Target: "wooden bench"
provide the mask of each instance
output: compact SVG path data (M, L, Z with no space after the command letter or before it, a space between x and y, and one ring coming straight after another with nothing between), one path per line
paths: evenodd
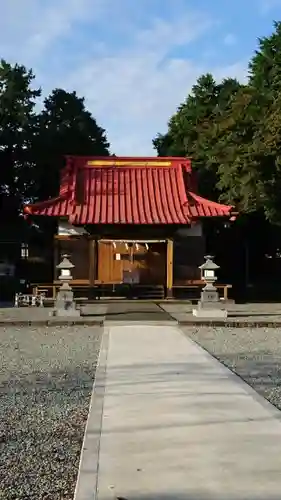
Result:
M201 289L205 286L205 282L201 280L191 280L184 284L175 285L174 284L173 289L179 289L183 290L188 289L196 289L200 288ZM228 299L228 290L232 288L232 285L228 284L215 284L216 288L219 290L223 290L223 300L227 301Z

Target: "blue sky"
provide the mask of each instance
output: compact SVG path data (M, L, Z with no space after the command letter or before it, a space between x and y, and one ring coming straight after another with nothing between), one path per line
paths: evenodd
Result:
M119 155L145 155L154 154L151 141L158 132L165 132L168 119L184 99L199 75L205 72L212 72L217 79L230 76L243 80L247 77L247 64L257 45L257 38L268 35L272 32L273 20L281 20L281 0L170 0L24 0L0 0L1 11L0 26L0 57L32 67L36 75L36 84L41 85L45 96L55 87L62 87L68 90L76 90L79 95L85 97L87 106L102 127L106 129L112 152Z

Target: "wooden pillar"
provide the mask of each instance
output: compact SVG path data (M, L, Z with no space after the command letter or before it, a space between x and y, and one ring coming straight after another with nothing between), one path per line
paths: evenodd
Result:
M166 297L169 298L173 298L173 249L174 243L172 239L168 239L167 242L167 251L166 258L167 256L166 265Z
M54 240L54 275L53 279L54 281L57 280L57 272L58 272L56 267L59 263L60 256L59 251L59 241L56 237Z
M53 278L53 283L59 278L58 277L58 271L56 266L60 263L60 243L58 239L56 237L54 240L54 257L53 261L54 265ZM56 297L56 286L53 284L52 291L52 297L55 301Z
M96 241L94 240L89 240L89 280L91 285L93 285L95 280L96 280Z
M95 282L99 281L99 241L97 238L94 242L94 280Z

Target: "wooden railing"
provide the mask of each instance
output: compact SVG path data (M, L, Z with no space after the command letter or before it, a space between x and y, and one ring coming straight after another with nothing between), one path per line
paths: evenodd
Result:
M202 288L205 286L205 282L202 280L188 280L184 283L182 283L173 285L173 289L179 289L183 291L186 289L186 290L191 289L195 289ZM229 298L228 295L228 291L232 288L232 284L215 284L216 288L219 290L223 290L223 298L226 302Z
M32 291L32 295L36 297L41 295L45 296L49 296L50 298L55 299L58 290L60 286L60 282L57 281L51 284L31 284ZM96 283L92 286L88 281L87 283L76 280L70 283L74 291L78 289L81 290L87 290L90 288L95 288L99 293L103 287L109 286L120 285L120 283ZM180 290L184 292L186 290L198 289L202 289L205 284L202 280L189 280L184 283L178 284L173 285L173 290ZM223 300L229 300L228 293L232 286L231 284L217 284L215 285L218 290L222 290L223 294ZM101 294L97 293L97 298ZM138 285L139 287L142 285Z

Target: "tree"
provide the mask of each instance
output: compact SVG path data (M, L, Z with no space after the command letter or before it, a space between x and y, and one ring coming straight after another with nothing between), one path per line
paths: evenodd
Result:
M259 127L253 144L257 170L257 183L259 188L260 200L260 205L262 205L267 219L277 225L281 225L281 134L281 93L276 95L268 109L264 112L262 122Z
M258 181L259 161L256 140L257 129L260 119L260 97L251 87L243 86L233 98L228 108L216 119L217 139L214 157L217 165L217 187L220 192L220 200L236 205L238 209L244 212L251 212L257 210L260 205L260 186Z
M281 142L280 131L281 121L280 117L281 95L281 22L274 22L274 32L268 37L259 39L259 47L249 63L249 80L247 85L240 85L236 80L228 79L217 85L211 75L206 75L200 78L190 94L169 122L167 134L158 137L152 142L159 155L176 154L192 157L194 167L198 172L199 186L202 194L236 205L239 210L245 213L262 212L269 221L275 224L281 224L281 202L280 198L281 178Z
M34 76L31 70L27 70L24 66L16 65L13 66L1 59L0 66L0 177L0 193L8 199L10 204L17 206L24 199L29 187L28 182L29 177L28 172L32 167L29 155L29 150L34 130L35 116L34 108L36 98L40 96L40 90L31 88Z
M169 155L174 155L183 156L192 154L191 148L196 147L196 142L198 138L198 127L204 123L206 126L206 121L214 109L216 102L216 85L212 75L207 74L200 77L197 82L192 88L190 95L186 99L179 107L176 113L170 119L168 125L168 132L164 135L159 135L153 140L153 144L158 153L164 156Z
M259 97L259 117L256 123L256 130L251 149L254 150L253 159L257 174L256 179L259 190L260 202L263 206L266 217L272 222L281 226L281 200L280 196L281 180L281 139L280 130L281 120L280 116L281 96L281 22L274 22L274 32L270 36L259 39L259 47L249 64L250 75L249 84Z
M51 94L44 102L44 107L37 120L37 133L33 145L33 155L36 165L36 170L33 194L33 198L38 199L45 199L49 197L57 195L59 186L60 171L64 163L64 155L86 155L109 156L109 146L104 129L98 126L95 119L85 108L84 99L77 96L76 92L67 92L61 89L56 89Z
M231 101L239 90L241 86L236 79L225 79L221 83L217 84L211 74L207 74L200 77L185 101L171 118L168 124L168 132L164 135L158 135L153 141L154 148L157 150L158 155L165 156L169 155L186 156L193 158L193 165L198 174L198 179L201 193L206 196L217 198L218 194L216 187L217 183L218 160L216 151L216 147L218 139L219 130L217 126L217 120L229 109Z
M228 117L224 117L224 122L228 122L228 126L224 128L224 140L221 144L221 159L223 148L225 153L219 169L219 186L223 193L222 198L228 201L233 200L245 212L263 211L266 218L272 223L281 225L281 201L280 197L281 179L281 140L280 131L281 121L280 117L281 95L281 23L276 21L272 35L259 40L259 47L249 64L249 83L242 92L238 93L237 98L233 103Z
M34 168L29 154L35 123L35 106L36 98L40 96L40 90L32 88L34 76L31 70L27 70L24 66L16 64L12 65L1 59L0 64L0 211L1 215L0 222L1 239L0 252L0 259L17 261L19 253L19 243L24 237L26 229L26 224L23 218L19 217L23 201L27 199L30 186L30 173Z
M281 84L281 22L274 22L274 32L268 37L259 38L259 47L249 64L249 85L253 87L263 94L273 98L276 92L280 92Z

